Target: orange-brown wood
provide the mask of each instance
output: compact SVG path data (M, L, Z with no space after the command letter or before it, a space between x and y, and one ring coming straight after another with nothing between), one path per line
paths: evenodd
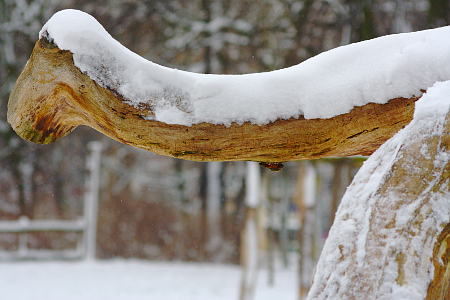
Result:
M74 66L72 53L61 50L44 39L37 42L29 61L16 83L10 97L8 107L8 121L20 136L31 141L44 144L55 141L69 133L78 125L86 125L120 142L159 154L191 160L202 161L224 161L245 160L263 162L281 162L295 160L358 155L369 155L396 132L409 123L413 116L415 97L409 99L401 98L392 99L387 104L377 104L371 103L361 107L355 107L351 112L328 119L318 119L306 120L301 115L298 119L278 120L269 124L260 126L247 123L240 125L233 123L230 127L203 123L190 126L170 125L156 121L150 121L142 118L150 112L145 109L137 109L124 102L117 94L100 86Z

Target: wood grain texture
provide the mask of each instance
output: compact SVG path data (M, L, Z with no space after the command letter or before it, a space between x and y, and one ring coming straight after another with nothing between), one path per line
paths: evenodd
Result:
M396 98L383 105L371 103L361 107L355 107L351 112L328 119L318 119L306 120L301 115L298 119L278 120L269 124L260 126L247 123L240 125L234 123L230 126L202 123L190 126L170 125L161 122L145 120L142 116L152 113L145 109L137 109L125 103L118 94L100 86L74 66L72 53L64 51L42 39L37 41L30 59L15 85L8 102L8 121L21 137L30 141L43 144L55 141L69 133L78 125L86 125L120 142L159 154L195 161L229 161L244 160L262 162L281 162L295 160L362 155L369 155L394 134L411 121L414 109L414 103L418 98Z

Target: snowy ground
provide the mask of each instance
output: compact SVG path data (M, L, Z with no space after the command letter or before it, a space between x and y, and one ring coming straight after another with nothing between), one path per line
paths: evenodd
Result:
M212 300L216 299L227 300L239 299L239 290L242 274L240 266L210 264L154 262L135 260L116 260L112 261L80 262L0 262L0 299L5 300L37 300L41 299L52 300L116 300L120 299L127 300L147 299L164 300ZM275 285L271 287L267 285L268 279L267 270L261 269L259 273L257 290L255 300L271 299L286 300L297 299L297 279L296 268L292 266L287 271L278 266L275 275Z

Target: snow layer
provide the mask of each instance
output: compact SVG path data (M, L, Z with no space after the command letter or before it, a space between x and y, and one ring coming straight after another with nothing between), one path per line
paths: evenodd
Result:
M265 124L278 119L285 119L302 115L306 118L328 118L348 112L355 106L361 106L370 102L384 103L393 98L419 96L422 89L426 89L436 82L450 79L450 27L445 27L413 33L392 35L337 48L321 54L293 67L271 72L242 75L208 75L191 73L164 67L148 61L127 49L109 35L106 31L92 16L78 10L64 10L55 14L43 27L38 36L52 40L59 48L71 51L74 55L74 63L79 69L101 85L116 91L136 107L145 105L153 110L156 115L147 118L171 124L189 125L204 122L229 125L233 122L242 123L248 121L257 124Z
M138 260L111 260L86 263L81 262L0 262L0 299L5 300L144 300L152 299L159 300L221 300L238 299L241 276L241 270L240 266L228 265L170 262L153 262ZM275 276L276 280L275 285L270 288L267 284L267 271L261 270L254 300L295 300L297 292L296 283L296 268L284 269L279 266L276 271Z
M445 178L444 167L450 162L450 155L439 142L436 149L428 149L427 144L419 145L424 138L439 137L443 136L445 120L450 111L450 81L436 83L416 103L413 121L384 144L367 160L357 174L343 197L319 261L313 285L307 299L346 299L351 295L358 299L364 289L370 299L396 299L420 300L425 298L428 286L433 277L432 252L437 237L444 227L450 220L450 203L449 180L443 180L438 189L434 190L440 179ZM394 164L401 159L404 172L404 182L396 183L405 185L402 192L386 189L383 195L379 190L395 171ZM430 169L429 175L421 180L423 191L414 199L408 179L409 173L412 177L425 167ZM413 149L418 148L424 160L403 158L400 149ZM400 264L397 260L400 253L405 260L402 264L404 280L402 285L398 284ZM355 291L348 287L356 281L361 289ZM370 230L370 226L375 226L377 230ZM419 226L415 223L420 221Z

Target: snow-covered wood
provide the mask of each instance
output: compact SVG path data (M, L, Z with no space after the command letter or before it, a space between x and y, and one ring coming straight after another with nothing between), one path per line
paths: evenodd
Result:
M233 123L229 126L204 123L188 126L162 123L158 121L146 120L143 116L149 111L145 107L138 109L125 102L123 98L111 91L100 86L74 66L72 53L60 49L42 39L37 42L29 61L15 85L8 104L8 121L20 136L31 141L44 144L55 141L69 133L79 125L89 126L120 142L159 154L191 160L204 161L218 161L249 160L261 162L278 162L303 159L370 154L395 133L410 122L417 97L393 99L385 104L370 103L360 107L355 107L351 112L328 119L306 119L302 117L280 120L264 125L255 125L248 122L241 124Z
M111 37L93 17L77 10L65 10L54 15L42 29L31 57L13 89L8 106L8 121L20 136L34 142L47 143L57 140L79 125L87 125L121 142L160 154L191 160L208 161L250 160L262 162L280 162L292 160L370 154L411 120L414 101L435 82L450 79L450 41L446 38L450 31L450 26L414 33L393 35L332 49L295 66L272 72L242 75L218 75L196 74L163 67L146 60L127 49Z
M450 33L450 27L445 27L405 34L390 35L329 50L292 67L270 72L240 75L222 75L200 74L163 67L137 55L112 38L106 30L91 16L78 10L64 10L53 15L40 31L39 38L47 40L62 50L73 52L74 65L98 84L119 94L125 102L136 108L148 108L140 114L144 119L163 122L167 124L190 125L204 123L230 125L234 123L241 124L245 122L262 125L276 121L302 116L307 119L328 118L349 112L352 108L370 103L384 104L390 99L401 97L407 98L420 95L422 89L427 89L437 81L450 79L450 42L446 38Z
M377 150L364 164L354 179L343 198L319 261L308 299L443 299L449 292L449 265L450 191L449 187L450 161L450 81L434 85L416 104L416 111L412 122Z

